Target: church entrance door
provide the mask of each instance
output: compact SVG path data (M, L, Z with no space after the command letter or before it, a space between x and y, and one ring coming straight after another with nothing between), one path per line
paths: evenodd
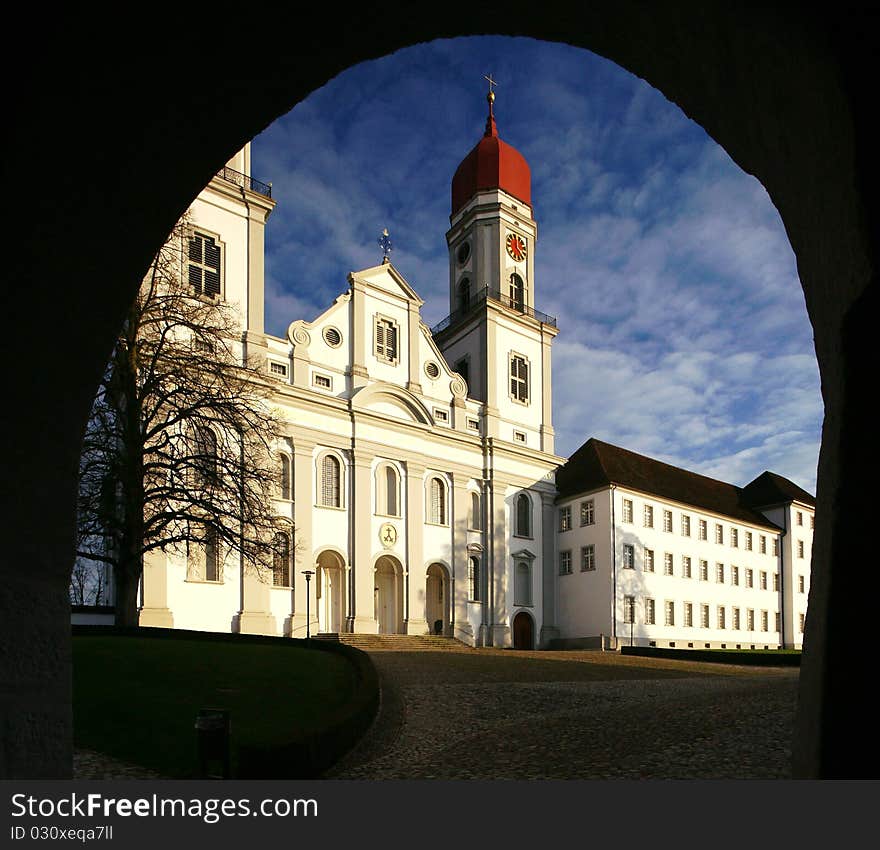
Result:
M515 617L513 623L513 641L514 649L519 649L530 650L534 649L534 624L532 618L528 613L521 611Z
M316 600L319 623L319 632L324 633L338 633L342 629L344 592L343 587L345 572L342 560L338 554L328 551L320 553L317 562Z
M435 634L445 634L449 621L448 611L449 587L446 569L442 564L434 563L429 566L426 579L426 618L430 633Z
M402 597L401 586L402 567L396 559L390 556L383 556L378 559L375 568L375 614L378 624L378 634L399 634L402 621Z

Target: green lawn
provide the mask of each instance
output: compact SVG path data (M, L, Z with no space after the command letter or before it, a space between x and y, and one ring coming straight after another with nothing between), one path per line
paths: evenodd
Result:
M289 739L291 730L320 728L324 716L353 697L355 682L353 667L345 658L328 652L283 645L238 644L230 642L119 636L74 636L73 645L74 745L102 752L150 768L168 777L183 778L196 775L195 717L200 708L223 708L231 711L233 775L238 744L271 744Z

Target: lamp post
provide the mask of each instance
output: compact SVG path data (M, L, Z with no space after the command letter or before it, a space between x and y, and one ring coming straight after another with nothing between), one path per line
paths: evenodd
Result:
M310 639L310 614L309 610L310 594L310 582L311 578L314 574L314 570L303 570L302 573L305 577L306 581L306 625L307 631L306 640Z

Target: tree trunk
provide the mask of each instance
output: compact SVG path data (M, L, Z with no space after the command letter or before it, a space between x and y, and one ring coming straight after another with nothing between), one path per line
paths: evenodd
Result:
M139 624L138 606L139 572L121 566L116 575L116 597L115 624L121 626L134 627Z

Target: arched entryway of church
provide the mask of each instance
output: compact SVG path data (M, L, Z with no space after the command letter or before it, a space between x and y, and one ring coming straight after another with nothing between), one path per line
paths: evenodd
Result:
M403 582L403 571L402 566L396 558L388 555L383 555L376 561L374 572L375 615L378 625L378 634L396 634L402 632L403 614L403 594L402 590Z
M448 571L442 563L433 563L427 568L425 591L425 615L431 634L446 634L449 627L449 607L450 595L449 588L450 584Z
M342 557L334 551L327 550L320 553L316 561L316 602L319 624L319 633L337 633L341 631L344 618L344 602L345 566Z
M532 650L535 648L534 643L534 622L530 614L524 611L521 611L515 615L513 622L513 649Z

